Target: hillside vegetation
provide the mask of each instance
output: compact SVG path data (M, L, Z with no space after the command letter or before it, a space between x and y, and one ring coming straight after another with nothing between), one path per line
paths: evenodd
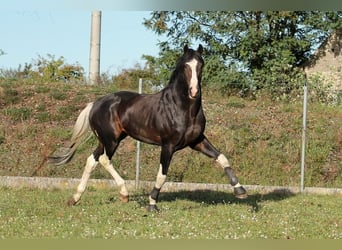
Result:
M78 150L72 162L60 167L51 166L46 163L46 157L60 146L67 145L75 121L79 113L87 103L93 101L98 97L117 90L114 85L90 86L60 82L38 83L14 79L1 79L0 84L0 152L1 156L0 175L25 176L68 177L80 178L87 158L96 147L97 142L92 135ZM236 171L241 183L267 185L299 185L300 175L301 140L302 130L302 101L275 101L265 96L247 99L234 96L228 97L216 92L207 92L204 88L203 105L207 119L206 135L228 158ZM311 102L308 107L308 138L305 186L342 187L342 106L332 106ZM222 183L228 183L222 169L211 160L188 149L176 153L172 161L168 177L169 181ZM113 159L114 166L125 179L135 179L136 142L129 137L122 142ZM143 144L141 151L141 180L154 180L159 166L159 147ZM93 173L92 178L111 178L103 168L99 167Z

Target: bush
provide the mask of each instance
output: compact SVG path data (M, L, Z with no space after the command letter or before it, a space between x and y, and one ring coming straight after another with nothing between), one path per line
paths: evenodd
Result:
M20 78L29 79L42 82L52 81L56 81L71 82L71 81L82 82L84 81L84 70L82 66L77 63L75 64L70 64L66 63L64 57L60 57L56 60L54 55L48 54L47 53L47 57L37 56L39 57L31 62L33 63L25 63L23 67L20 64L17 70L2 70L1 75L5 76L10 75L14 75Z
M342 97L342 92L334 88L333 83L330 81L326 79L320 74L316 74L312 75L309 79L309 85L308 87L309 91L309 95L310 101L314 102L317 101L321 103L333 105L341 105Z
M227 65L217 56L213 55L208 58L205 65L205 69L203 73L203 84L212 89L213 90L218 90L226 94L237 93L235 92L244 93L251 92L252 88L247 79L247 74L238 70L237 65L233 64Z

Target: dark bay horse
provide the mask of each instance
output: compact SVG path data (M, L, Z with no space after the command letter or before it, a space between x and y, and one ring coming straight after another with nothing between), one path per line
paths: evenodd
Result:
M111 160L119 144L126 136L130 136L137 140L147 143L161 146L160 165L155 185L149 196L149 211L158 211L156 204L158 200L158 196L162 187L165 182L171 159L174 153L188 146L217 161L222 167L234 189L235 196L239 198L247 198L247 192L239 183L237 178L226 157L212 145L204 134L206 120L202 109L201 92L201 77L204 64L202 57L203 48L200 44L197 50L190 49L186 44L183 54L178 61L167 86L158 93L150 95L141 95L133 92L123 91L107 95L87 105L85 109L81 112L75 124L71 141L71 146L62 154L49 157L49 162L58 165L69 162L90 127L100 143L92 154L88 157L81 181L76 192L68 202L69 206L76 204L85 190L90 175L99 162L112 175L120 190L120 200L128 203L128 192L124 181L111 164Z

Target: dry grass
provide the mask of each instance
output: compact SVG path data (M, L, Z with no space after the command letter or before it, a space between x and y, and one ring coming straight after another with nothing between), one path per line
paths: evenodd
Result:
M113 86L95 87L61 83L33 84L17 80L0 80L0 152L2 157L0 167L0 175L80 177L87 157L95 147L97 143L94 136L80 147L72 162L65 166L56 168L45 164L44 158L51 152L68 141L72 127L81 109L89 102L100 96L115 90ZM242 183L269 185L299 185L302 114L302 102L276 102L264 97L252 100L235 97L223 97L218 94L204 92L203 105L207 119L206 135L229 159L235 169ZM342 107L332 107L316 103L310 103L308 115L308 146L307 153L306 186L342 187L342 182L342 128ZM176 153L172 161L168 178L174 181L223 183L227 182L222 170L215 165L213 161L189 149ZM128 138L120 146L113 160L115 166L125 179L135 179L135 141ZM143 144L141 159L141 180L154 180L159 164L159 148ZM111 178L102 168L97 168L92 177L99 178ZM26 117L24 108L30 109L30 114Z

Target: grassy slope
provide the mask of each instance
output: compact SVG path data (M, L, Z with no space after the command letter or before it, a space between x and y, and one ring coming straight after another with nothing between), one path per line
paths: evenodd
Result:
M61 83L35 84L13 80L0 80L0 152L1 156L0 175L81 177L85 160L95 147L97 143L93 137L80 147L73 161L65 166L56 168L46 164L44 160L46 156L59 146L64 145L68 142L73 124L82 108L97 97L115 91L114 87L92 87ZM203 104L207 119L207 135L214 145L227 155L230 161L235 168L242 183L269 185L298 185L300 172L300 158L302 115L302 103L273 102L268 99L247 100L235 97L222 97L218 94L204 93ZM342 111L341 107L330 107L310 102L308 116L308 139L307 164L305 184L309 186L326 186L342 187ZM226 183L226 178L221 169L210 160L195 152L186 149L175 154L170 170L168 180L190 182ZM125 179L135 179L135 142L127 138L119 148L114 158L114 165ZM141 160L142 164L141 173L141 180L154 180L159 164L159 148L143 144ZM97 178L110 178L103 168L97 168L92 177Z
M84 239L98 238L113 239L342 239L342 218L341 214L342 198L334 196L305 195L289 196L270 194L265 195L253 194L245 201L241 201L226 193L212 191L206 192L200 191L169 193L161 193L159 206L162 210L158 214L146 212L147 194L140 191L134 194L130 202L126 204L119 202L112 190L88 190L79 205L72 207L65 207L65 200L70 196L70 190L55 190L51 191L31 189L12 189L0 188L0 238L20 239L24 238L35 239L49 238Z

